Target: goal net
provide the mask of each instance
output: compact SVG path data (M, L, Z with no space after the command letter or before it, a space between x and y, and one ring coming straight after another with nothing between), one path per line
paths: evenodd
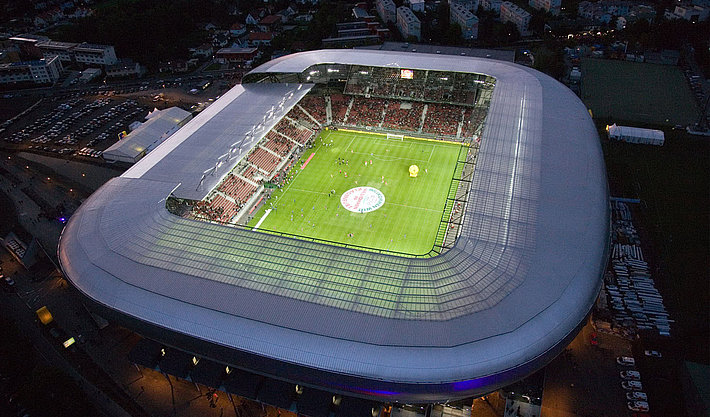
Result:
M400 134L395 134L387 133L387 139L399 140L403 141L404 135Z

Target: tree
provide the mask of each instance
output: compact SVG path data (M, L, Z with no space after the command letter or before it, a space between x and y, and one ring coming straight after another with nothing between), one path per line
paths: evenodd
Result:
M446 30L443 41L444 45L454 45L458 44L461 40L462 32L461 26L457 23L450 23Z

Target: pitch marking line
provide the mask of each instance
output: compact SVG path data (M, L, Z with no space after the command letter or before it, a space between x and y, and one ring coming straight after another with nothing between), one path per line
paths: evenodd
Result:
M257 223L252 230L255 231L256 231L265 220L268 216L272 210L273 209L267 209L264 213L264 214Z

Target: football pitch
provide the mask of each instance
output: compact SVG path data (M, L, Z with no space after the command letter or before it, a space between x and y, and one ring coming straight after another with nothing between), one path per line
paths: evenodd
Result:
M583 59L582 64L582 99L597 118L608 118L622 121L672 126L677 124L686 125L697 121L699 111L691 90L680 69L674 66L599 59Z
M264 232L275 232L339 244L411 255L425 255L441 240L446 226L441 223L447 196L452 188L452 179L457 173L459 152L464 158L466 150L459 144L437 141L413 139L389 139L384 135L331 130L323 132L290 171L287 183L273 193L269 201L258 210L248 226ZM412 164L420 168L417 177L410 177L409 169Z

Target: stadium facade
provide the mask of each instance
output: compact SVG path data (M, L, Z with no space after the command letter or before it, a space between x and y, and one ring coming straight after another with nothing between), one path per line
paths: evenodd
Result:
M546 365L575 337L597 298L607 258L609 211L605 168L596 129L583 103L569 89L542 73L510 63L477 58L362 50L321 50L289 55L262 65L120 177L112 179L92 195L70 219L61 237L58 253L65 275L97 312L163 344L240 369L326 391L387 401L424 402L454 399L487 393L524 377ZM166 208L168 198L203 199L274 125L321 81L309 79L313 67L332 68L331 74L347 70L350 65L481 74L495 79L465 212L455 243L436 257L406 257L330 245L177 216Z

